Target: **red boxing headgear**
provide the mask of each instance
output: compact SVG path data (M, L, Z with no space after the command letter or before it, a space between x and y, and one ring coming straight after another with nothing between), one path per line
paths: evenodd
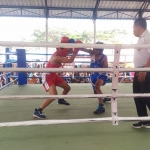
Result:
M57 48L57 54L62 57L66 57L68 54L68 48Z
M70 38L69 40L69 38L64 36L64 37L61 38L61 43L69 43Z
M57 54L62 57L66 57L68 54L68 48L57 48ZM64 36L64 37L61 38L61 43L69 43L70 39L69 38Z

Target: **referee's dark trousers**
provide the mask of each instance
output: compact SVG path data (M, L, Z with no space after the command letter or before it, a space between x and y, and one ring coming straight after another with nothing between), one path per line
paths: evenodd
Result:
M146 74L145 81L143 82L139 82L138 79L138 72L135 72L133 83L133 93L150 93L150 72L147 72ZM150 111L150 97L141 97L139 98L134 98L135 103L137 111L138 116L141 117L148 116L146 105L149 109Z

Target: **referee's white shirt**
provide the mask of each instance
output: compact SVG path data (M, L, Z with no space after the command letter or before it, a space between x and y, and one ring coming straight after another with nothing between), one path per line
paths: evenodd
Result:
M150 49L137 48L139 49L135 49L134 52L134 64L135 68L137 68L144 67L146 64L150 56ZM138 41L137 44L150 44L150 34L147 30L143 32L141 36L140 36Z

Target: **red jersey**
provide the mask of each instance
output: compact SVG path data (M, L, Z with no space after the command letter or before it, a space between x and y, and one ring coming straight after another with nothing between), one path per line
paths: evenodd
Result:
M49 60L47 64L46 63L46 68L58 68L62 66L62 64L60 63L55 64L51 64ZM53 55L51 56L56 56L56 53L57 52L53 53Z
M46 65L46 68L58 68L62 66L62 64L60 63L55 64L51 64L51 62L49 60ZM54 53L53 54L52 56L56 56L56 52ZM54 73L53 74L57 72L53 72L50 74Z
M52 84L53 85L57 86L64 82L64 80L55 73L57 72L53 72L49 73L43 73L42 76L42 82L44 87L47 92ZM49 60L47 64L46 63L46 68L58 68L62 66L62 64L61 63L51 64L51 63ZM56 51L55 53L51 56L55 56L56 55Z

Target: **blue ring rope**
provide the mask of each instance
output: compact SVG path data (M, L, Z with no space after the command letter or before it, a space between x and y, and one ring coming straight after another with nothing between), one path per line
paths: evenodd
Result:
M1 87L0 90L1 90L6 87L13 83L14 82L18 80L18 78L16 78L16 79L9 83Z

